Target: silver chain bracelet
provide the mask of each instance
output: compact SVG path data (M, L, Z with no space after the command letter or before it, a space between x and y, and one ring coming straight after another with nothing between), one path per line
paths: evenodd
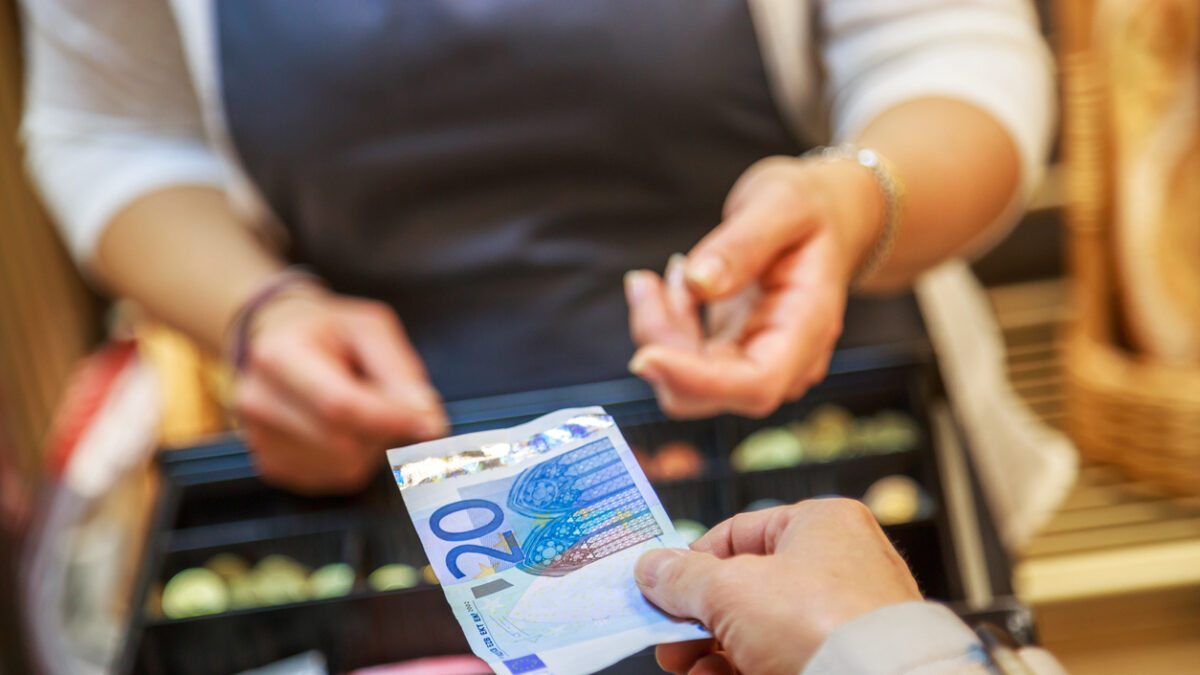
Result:
M821 146L804 153L803 157L814 157L827 162L851 160L869 170L874 177L884 201L885 211L883 227L870 252L853 274L850 284L851 288L857 287L875 274L883 266L895 245L898 236L902 214L904 191L903 185L897 177L891 162L878 152L849 143L844 143L834 146Z

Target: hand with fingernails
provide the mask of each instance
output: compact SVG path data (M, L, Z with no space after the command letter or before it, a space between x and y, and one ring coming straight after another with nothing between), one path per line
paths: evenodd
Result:
M871 171L851 161L831 162L810 158L774 157L757 162L742 175L727 197L722 221L685 256L673 256L662 278L648 270L627 272L625 282L633 341L638 348L628 368L653 386L662 410L672 417L689 418L731 412L757 417L768 415L783 402L796 399L824 377L841 326L850 280L883 228L885 206ZM700 305L709 304L709 326L701 325ZM727 306L740 300L746 306L739 312Z
M912 576L868 509L856 500L820 499L738 515L714 527L688 550L656 549L642 555L635 569L636 582L648 600L671 615L700 621L715 637L711 639L661 645L657 649L658 662L667 672L694 675L726 675L738 672L754 675L799 675L824 641L839 627L853 619L886 606L923 599Z
M446 434L447 420L439 396L430 383L421 359L408 340L394 311L385 304L336 294L314 285L279 294L255 313L249 329L247 364L238 379L236 407L258 468L265 480L305 493L347 492L362 488L382 465L384 449L395 445L432 439Z

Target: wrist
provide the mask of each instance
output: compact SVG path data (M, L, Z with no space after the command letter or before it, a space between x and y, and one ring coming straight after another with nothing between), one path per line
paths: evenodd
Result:
M849 157L830 160L815 159L820 165L826 191L831 197L836 234L842 242L846 255L848 282L868 259L884 231L887 218L887 205L876 178L870 170Z
M850 286L859 286L874 276L886 263L896 242L903 213L904 187L890 161L876 151L846 143L837 146L816 148L804 156L823 169L827 190L832 194L836 234L841 238L851 265Z
M291 317L310 314L315 306L325 303L332 294L325 286L315 283L299 283L277 293L261 304L249 319L246 328L247 339L252 342L259 333L277 325L287 323Z
M230 363L239 371L246 367L250 340L268 323L283 315L291 313L293 307L300 305L307 307L329 295L326 287L319 278L300 267L288 267L264 278L254 290L243 300L225 332L225 354Z

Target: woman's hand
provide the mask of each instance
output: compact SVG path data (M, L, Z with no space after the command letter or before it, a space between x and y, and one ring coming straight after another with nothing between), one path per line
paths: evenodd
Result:
M876 240L885 217L884 201L872 172L850 160L827 161L815 158L775 157L760 161L745 172L728 195L722 223L699 242L684 260L672 259L663 280L650 271L631 271L625 278L632 336L638 348L629 369L653 385L663 411L674 417L703 417L727 411L758 417L770 414L783 402L796 399L824 377L841 328L849 280ZM710 302L708 331L700 325L699 304ZM730 304L742 303L741 312Z
M840 626L857 617L890 605L923 600L915 580L867 508L855 500L822 499L743 514L721 523L691 546L693 550L659 549L644 554L635 568L637 583L649 600L672 615L701 621L713 634L715 639L660 645L657 652L659 664L668 672L714 675L737 672L761 675L794 675L801 672L822 643Z
M409 342L394 312L384 304L332 294L315 287L289 290L258 310L250 327L247 366L237 384L237 406L259 470L267 480L298 491L313 493L349 491L363 487L380 465L383 450L391 445L433 439L447 432L447 420L438 395L432 387L419 356Z

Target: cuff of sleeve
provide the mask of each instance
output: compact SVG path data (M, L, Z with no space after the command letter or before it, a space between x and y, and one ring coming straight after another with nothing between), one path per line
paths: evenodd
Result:
M225 183L225 169L220 160L205 148L180 147L164 148L150 156L141 157L107 173L97 173L96 178L66 216L70 223L68 230L68 245L75 258L85 269L91 266L100 236L112 219L124 208L140 197L154 191L172 186L193 185L220 187Z
M1053 77L1053 60L1032 29L1014 21L995 20L987 32L975 25L987 18L981 15L959 25L904 26L926 37L924 48L893 53L885 62L860 74L853 85L842 90L833 100L834 141L851 140L876 117L899 104L919 98L939 97L961 101L976 106L993 117L1011 136L1022 164L1020 202L1027 201L1040 183L1053 129L1055 92ZM942 33L953 26L962 32L950 40ZM857 45L848 43L838 48L843 53ZM979 35L978 39L968 40L962 36ZM872 37L864 34L858 41Z
M118 212L140 197L156 190L176 185L225 186L227 178L227 169L222 160L205 145L192 140L154 137L144 138L130 134L97 134L85 139L78 135L45 133L36 136L28 144L27 162L46 203L57 222L70 251L85 272L89 271L100 236Z
M909 602L882 608L856 618L838 628L821 646L803 671L801 675L897 675L915 673L966 675L973 672L984 673L986 660L981 644L972 631L952 612L944 606L930 602Z

